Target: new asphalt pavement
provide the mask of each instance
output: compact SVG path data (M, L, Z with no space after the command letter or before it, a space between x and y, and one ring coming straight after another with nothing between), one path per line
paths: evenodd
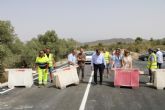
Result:
M106 73L105 73L102 85L93 85L93 83L90 84L89 81L92 72L90 66L91 65L86 65L85 70L85 77L84 82L82 82L78 85L71 85L64 89L59 89L54 86L54 84L50 83L45 87L39 88L38 87L36 83L31 87L33 88L16 87L16 88L10 91L0 95L0 110L77 110L81 107L79 106L84 106L84 108L79 110L134 110L165 110L165 91L163 90L158 90L153 87L149 86L148 86L144 83L148 82L148 80L147 69L144 69L146 62L140 61L134 61L134 64L133 64L135 68L139 68L144 71L145 71L145 75L140 75L140 87L135 89L133 89L129 87L114 87L113 82L113 75L112 71L108 78L107 77ZM84 97L85 92L87 94L86 96L86 100L84 100L85 95ZM86 91L87 85L89 90L90 91ZM82 99L84 102L84 104L82 104ZM165 68L165 65L162 66Z

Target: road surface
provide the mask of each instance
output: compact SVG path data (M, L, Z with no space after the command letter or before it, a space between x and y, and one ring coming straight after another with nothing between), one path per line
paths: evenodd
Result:
M105 74L103 85L95 85L91 84L89 91L85 105L84 110L165 110L165 103L164 105L165 97L165 91L163 90L156 90L155 88L146 86L145 83L149 80L147 76L148 75L141 75L140 78L140 88L136 89L133 89L125 87L117 88L113 86L113 76L111 73L111 75L108 79ZM26 88L20 87L10 91L4 94L0 95L0 110L79 110L84 94L86 90L91 73L90 65L87 65L85 71L86 71L85 80L84 82L79 84L78 86L72 85L62 90L55 88L53 84L49 84L48 86L43 88L39 88L35 85L34 84L32 88ZM134 67L139 67L147 73L146 69L142 69L145 66L146 62L139 61L135 61L134 63Z

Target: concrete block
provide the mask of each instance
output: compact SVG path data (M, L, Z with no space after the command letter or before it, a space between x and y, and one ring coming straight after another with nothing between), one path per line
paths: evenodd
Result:
M154 86L158 89L164 89L165 87L165 69L153 69L152 71L154 75Z
M24 86L28 88L32 86L33 84L33 78L32 71L33 73L32 69L7 69L4 71L8 71L8 87L10 88L14 88L16 86Z

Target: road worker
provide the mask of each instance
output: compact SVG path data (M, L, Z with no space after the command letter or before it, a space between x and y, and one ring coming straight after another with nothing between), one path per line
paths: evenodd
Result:
M149 55L148 60L147 67L149 71L149 76L150 78L149 82L151 82L146 84L148 85L152 85L154 80L153 78L152 69L157 69L157 57L153 50L154 49L149 48L151 49L148 49Z
M110 61L111 57L111 56L109 52L105 50L107 49L103 48L102 52L104 57L104 59L106 63L106 67L105 68L107 71L107 78L109 74Z
M35 64L36 62L36 67L38 75L38 79L39 87L40 88L42 84L45 85L47 84L47 79L48 71L48 67L49 61L47 57L45 56L44 51L39 51L39 55L36 59L36 60Z
M51 83L53 83L53 77L52 72L56 66L55 63L54 57L52 53L50 53L50 49L48 48L47 47L45 54L46 58L47 57L49 61L49 68L48 66L49 75L50 79L49 77Z

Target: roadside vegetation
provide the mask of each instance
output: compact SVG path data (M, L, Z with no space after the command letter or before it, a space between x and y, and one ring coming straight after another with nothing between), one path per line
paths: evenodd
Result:
M142 53L146 53L147 49L150 48L157 49L155 48L160 48L161 50L165 50L165 38L161 39L154 39L152 38L149 40L144 39L140 37L138 37L133 41L135 42L129 43L118 42L116 43L112 43L108 45L107 44L105 45L101 43L97 43L99 44L93 46L93 45L91 46L87 44L82 46L80 46L88 50L99 48L107 48L107 50L112 52L112 51L116 49L116 48L127 49L133 52Z
M34 66L35 59L38 54L39 50L41 50L45 48L51 48L52 53L55 55L55 60L58 61L61 59L66 58L67 55L71 50L72 49L76 47L77 43L74 39L60 39L54 30L49 30L44 33L45 34L40 34L34 38L29 41L25 42L22 42L18 37L14 30L14 28L11 24L10 21L1 21L0 19L0 73L3 73L5 67L6 68L14 68L21 67L22 63L26 62L28 66L33 68Z

